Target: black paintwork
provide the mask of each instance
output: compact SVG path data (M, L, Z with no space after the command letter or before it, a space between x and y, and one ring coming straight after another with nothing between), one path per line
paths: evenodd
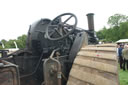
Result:
M27 85L31 84L32 85L36 84L37 85L42 85L40 84L44 81L43 70L43 64L45 59L49 58L50 54L51 56L52 51L58 48L60 50L56 51L60 53L59 58L59 62L60 62L62 67L62 71L66 78L68 78L68 77L71 67L76 55L80 49L83 43L85 36L84 34L86 33L90 35L88 35L88 40L89 44L94 43L92 44L97 43L96 39L95 39L93 31L93 32L89 30L79 29L75 26L74 30L67 35L63 38L55 40L51 40L47 38L46 33L47 28L52 21L49 19L42 19L38 21L31 25L30 26L28 33L27 41L26 44L26 48L22 50L20 50L14 53L10 54L14 58L7 60L19 66L20 75L21 79L21 85ZM62 85L65 85L66 83L65 79L62 78ZM53 38L56 38L57 34L55 34L54 33ZM48 31L52 31L54 29L48 29ZM57 56L55 55L53 55L53 58ZM73 15L76 17L74 14ZM57 23L59 22L54 22Z

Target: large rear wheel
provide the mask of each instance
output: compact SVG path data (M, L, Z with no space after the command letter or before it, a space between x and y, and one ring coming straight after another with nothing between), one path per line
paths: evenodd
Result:
M81 48L80 52L78 53L74 62L72 68L70 72L69 79L67 83L67 85L119 85L118 74L117 58L116 55L116 46L114 45L108 44L106 45L93 45L92 47L92 45Z

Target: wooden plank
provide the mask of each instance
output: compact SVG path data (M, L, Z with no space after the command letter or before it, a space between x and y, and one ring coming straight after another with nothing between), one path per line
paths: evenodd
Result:
M82 81L71 76L70 75L70 80L67 85L93 85L88 83L89 82Z
M99 58L111 60L117 60L116 54L114 53L115 54L111 54L107 53L109 54L103 53L91 52L85 51L81 51L76 55L80 56L89 57Z
M107 47L90 47L86 46L88 47L81 48L81 50L89 50L102 51L112 51L116 52L116 48L110 47L111 48Z
M95 46L102 47L116 47L118 45L114 44L99 44Z
M79 58L75 59L74 63L77 64L87 67L88 67L100 70L112 73L114 74L117 73L117 66L112 65L103 63L101 62L97 62L95 61L82 59L78 57Z
M82 70L76 69L72 69L70 75L71 76L80 80L89 82L95 85L118 85L118 82L115 82L109 79L107 79L101 76L91 73L83 72ZM69 85L69 84L68 83L68 85Z
M112 44L108 43L109 44L103 44L91 45L87 45L91 47L91 46L94 47L94 46L97 47L116 47L117 45L116 44Z

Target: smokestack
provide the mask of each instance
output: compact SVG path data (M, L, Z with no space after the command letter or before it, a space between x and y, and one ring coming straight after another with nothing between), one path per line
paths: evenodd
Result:
M90 36L89 40L90 44L97 44L98 43L97 39L98 40L96 36L96 34L94 28L94 17L93 19L94 13L89 13L87 14L88 22L88 29L89 27L88 31L89 29L88 35Z
M88 13L87 15L88 21L88 25L89 31L94 31L94 18L93 20L94 13Z

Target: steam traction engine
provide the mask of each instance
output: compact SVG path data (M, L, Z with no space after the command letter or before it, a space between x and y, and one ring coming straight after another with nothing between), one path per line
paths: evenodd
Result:
M58 16L54 19L53 20L47 19L42 19L38 21L31 25L30 26L28 33L26 45L26 48L22 50L19 50L13 53L8 55L8 57L12 56L12 57L7 59L7 61L12 63L16 65L11 65L13 66L17 65L18 67L18 69L12 71L15 73L15 83L17 80L17 83L9 84L8 85L55 85L66 85L69 75L71 69L75 58L76 58L78 52L80 51L81 47L90 44L97 44L97 40L95 36L94 30L93 15L92 13L88 14L87 14L89 25L89 30L85 30L77 27L77 18L74 14L70 13L65 13ZM19 79L20 79L20 84L19 82L18 78ZM18 70L19 68L19 72L18 74ZM19 76L20 73L20 77Z

